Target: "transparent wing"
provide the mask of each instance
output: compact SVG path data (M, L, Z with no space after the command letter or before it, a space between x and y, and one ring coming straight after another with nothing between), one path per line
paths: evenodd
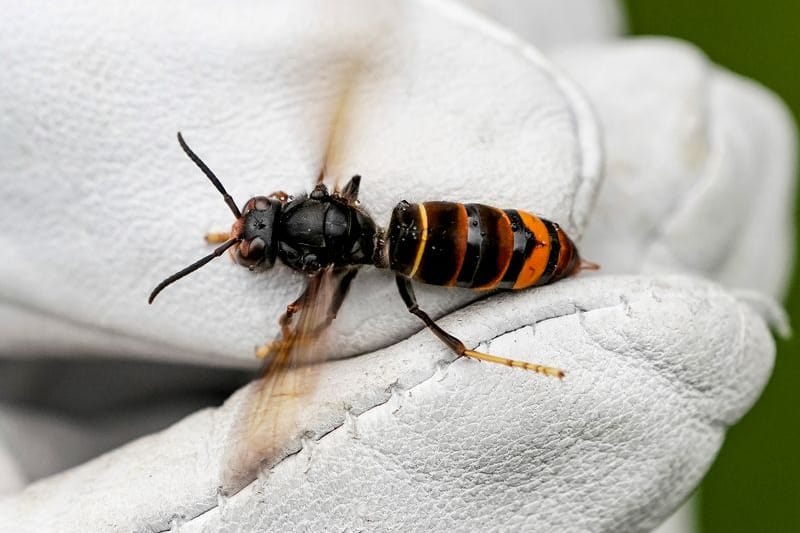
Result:
M327 143L317 184L324 183L333 192L339 193L342 179L341 174L342 170L341 166L342 156L348 152L348 133L352 131L353 123L355 119L354 98L358 89L361 71L364 67L361 59L351 59L352 62L344 73L340 91L333 110L329 132L327 136Z
M280 457L291 451L290 446L304 431L297 419L314 390L319 376L319 363L323 362L320 349L324 333L336 312L356 271L352 269L337 269L329 268L310 278L294 320L271 344L259 379L249 385L235 421L224 459L222 478L223 490L229 494L235 493L255 478L260 468L269 467Z

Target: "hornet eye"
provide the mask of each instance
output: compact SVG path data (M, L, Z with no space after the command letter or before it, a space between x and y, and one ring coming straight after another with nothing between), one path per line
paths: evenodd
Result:
M256 237L250 240L242 242L239 247L240 257L249 261L258 261L263 255L266 245L265 241L259 237Z

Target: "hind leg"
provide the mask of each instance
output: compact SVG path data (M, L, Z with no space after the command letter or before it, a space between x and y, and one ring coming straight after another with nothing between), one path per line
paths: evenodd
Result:
M474 359L527 370L561 379L565 375L563 371L557 368L510 359L467 349L461 340L446 332L431 319L428 314L419 308L417 303L411 280L398 274L395 279L401 296L409 311L423 321L430 330L456 354Z

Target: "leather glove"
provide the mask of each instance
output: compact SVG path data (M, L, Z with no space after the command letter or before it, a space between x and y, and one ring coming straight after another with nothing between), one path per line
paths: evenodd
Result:
M219 494L221 462L246 387L217 409L202 410L169 427L61 474L39 481L0 502L0 530L221 530L415 529L642 530L656 526L693 490L722 442L724 431L754 403L770 372L774 348L766 322L779 314L760 293L779 291L787 270L780 240L761 243L760 271L768 267L772 281L745 294L702 279L711 276L731 286L746 280L715 274L744 267L736 253L760 235L745 222L767 212L781 222L778 238L788 238L786 195L792 170L791 130L784 110L761 90L717 71L685 45L648 41L559 52L556 67L536 51L469 11L449 2L351 2L331 8L322 1L265 5L124 7L105 3L34 17L13 6L15 30L0 37L2 49L20 54L4 93L3 186L8 206L3 212L2 349L20 358L90 354L112 359L145 353L155 360L250 368L252 347L272 336L276 317L299 292L303 279L282 268L258 276L220 259L170 289L151 310L144 301L155 281L207 252L199 236L231 223L219 196L174 147L171 132L179 127L238 200L276 190L307 191L319 171L332 131L340 131L330 176L363 175L362 205L383 224L395 202L446 199L526 209L556 221L583 244L584 255L605 265L602 275L580 277L536 290L492 296L463 308L477 294L438 288L418 289L421 305L466 344L566 369L564 382L454 357L406 312L386 271L363 270L328 336L335 360L324 365L318 389L303 401L300 426L274 467L230 499ZM17 400L3 411L4 462L22 486L41 439L54 465L60 448L78 448L80 431ZM719 194L743 210L734 225L708 214ZM345 127L333 128L335 107L346 90L349 104ZM739 184L763 175L758 202Z

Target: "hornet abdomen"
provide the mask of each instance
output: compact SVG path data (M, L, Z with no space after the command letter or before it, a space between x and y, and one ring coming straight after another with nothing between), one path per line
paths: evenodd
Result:
M575 245L557 224L524 211L511 209L504 210L480 204L466 204L447 202L428 202L417 204L401 202L394 208L387 234L387 245L390 268L412 279L433 285L465 287L480 290L504 289L514 290L547 284L575 273L581 264Z

